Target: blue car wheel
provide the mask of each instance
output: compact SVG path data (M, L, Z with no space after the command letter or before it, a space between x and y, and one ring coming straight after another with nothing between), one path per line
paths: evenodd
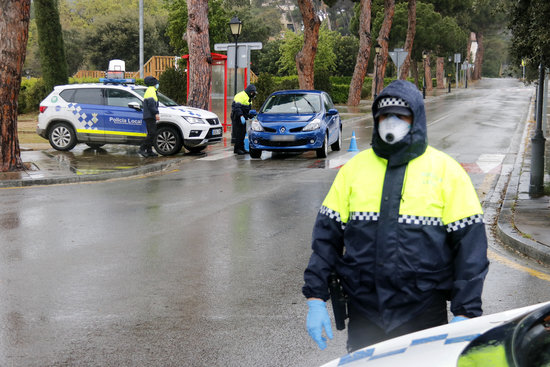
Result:
M328 136L329 135L325 134L323 144L321 147L322 148L317 149L316 152L317 158L326 158L328 155Z

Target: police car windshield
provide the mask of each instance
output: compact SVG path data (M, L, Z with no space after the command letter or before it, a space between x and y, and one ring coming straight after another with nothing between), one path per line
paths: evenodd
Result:
M179 104L172 100L168 97L159 92L157 92L158 98L159 98L159 102L163 105L168 107L173 106L179 106L177 105ZM146 89L142 88L137 88L133 90L137 93L142 97L144 96Z

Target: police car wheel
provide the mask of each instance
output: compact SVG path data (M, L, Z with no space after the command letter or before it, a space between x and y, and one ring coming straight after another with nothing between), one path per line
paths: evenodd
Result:
M75 133L72 127L66 123L59 122L53 125L49 132L48 136L50 144L54 149L61 151L69 151L75 146L77 142Z
M326 158L328 154L328 139L327 134L325 134L323 143L322 147L316 150L317 159L318 158Z
M155 148L158 153L165 156L177 154L181 150L182 144L182 140L176 129L170 126L165 126L159 128L157 132L157 138L155 144Z

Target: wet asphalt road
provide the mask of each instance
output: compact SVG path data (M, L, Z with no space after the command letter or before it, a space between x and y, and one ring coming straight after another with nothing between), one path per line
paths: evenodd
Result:
M274 156L264 153L261 160L233 156L226 148L201 157L191 157L172 171L157 175L98 183L0 190L0 366L317 366L345 353L345 332L337 332L326 351L320 352L305 332L306 305L301 295L302 275L310 253L311 228L320 205L340 165L353 155L345 150L330 153L327 160L319 160L312 154ZM512 80L484 80L475 87L438 97L427 105L430 144L451 154L468 170L491 220L498 195L500 173L507 170L514 155L513 144L527 113L532 90ZM550 284L513 266L511 262L537 267L506 253L491 236L491 268L484 293L486 314L550 299ZM354 130L360 150L369 147L372 119L363 119L344 125L345 148Z

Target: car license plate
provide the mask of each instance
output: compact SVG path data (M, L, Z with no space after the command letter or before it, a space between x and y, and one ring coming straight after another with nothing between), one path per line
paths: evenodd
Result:
M297 138L293 135L273 135L271 138L272 141L277 141L282 142L293 141Z
M218 129L212 129L212 135L215 136L222 135L222 129L220 128L216 128Z

